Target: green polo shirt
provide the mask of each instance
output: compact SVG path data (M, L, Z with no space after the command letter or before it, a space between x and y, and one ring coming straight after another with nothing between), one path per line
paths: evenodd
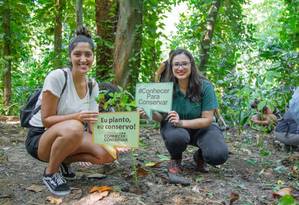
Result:
M172 110L176 111L179 115L181 120L182 119L191 119L200 118L201 116L202 111L207 111L211 110L216 109L218 108L218 104L214 89L212 85L209 81L205 80L203 80L202 86L202 90L201 101L197 103L198 102L192 102L186 95L181 92L178 86L175 86L174 91L175 93L172 104Z

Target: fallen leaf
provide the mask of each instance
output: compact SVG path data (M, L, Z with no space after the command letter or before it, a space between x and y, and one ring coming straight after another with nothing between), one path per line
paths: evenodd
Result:
M230 197L230 201L229 205L232 205L235 201L239 200L239 194L234 192L231 192Z
M101 174L95 173L97 174L92 174L87 176L87 178L101 179L108 177L107 176L103 174Z
M162 162L162 161L158 162L149 162L144 165L147 167L151 167L156 168L160 167L160 166Z
M293 177L299 178L299 169L297 165L294 165L292 168L291 173Z
M108 191L108 192L113 190L113 188L108 186L94 186L94 188L93 186L89 192L90 193L99 192L103 192Z
M139 166L137 169L137 175L141 177L147 176L149 173L148 171L143 168Z
M62 202L62 198L57 198L50 196L49 196L45 199L51 204L60 205Z
M284 185L286 183L282 180L278 180L277 183L279 185Z
M88 195L85 197L84 197L77 202L74 203L74 205L85 205L90 204L90 205L94 204L98 204L97 201L99 201L106 197L107 195L108 197L109 191L105 191L103 192L98 193L100 192L98 192L92 193Z
M284 188L276 192L273 192L272 194L274 198L279 198L286 195L292 195L291 192L292 192L292 188Z
M36 192L40 192L45 188L43 186L32 184L34 185L30 185L32 186L26 188L26 190L32 191L36 193Z
M71 199L80 199L82 196L82 190L78 188L72 187L71 188L71 192L67 197Z

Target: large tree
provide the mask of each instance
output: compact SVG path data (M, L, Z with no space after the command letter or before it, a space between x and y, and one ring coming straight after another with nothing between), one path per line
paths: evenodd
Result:
M83 25L83 0L76 0L76 21L77 27L79 27Z
M3 42L3 58L4 62L3 69L3 104L8 107L10 105L11 95L11 73L12 67L11 38L11 13L10 0L4 0L3 7L3 20L2 25L4 33Z
M202 71L204 71L208 60L209 55L208 54L211 44L214 30L215 28L217 17L220 6L221 1L219 0L215 0L217 1L213 1L209 10L206 20L206 27L202 36L202 38L200 44L201 51L200 56L200 60L199 69Z
M126 87L129 82L129 76L131 72L130 68L131 69L138 69L138 65L135 64L134 67L130 67L131 60L137 60L133 58L139 57L135 54L139 52L140 47L138 39L140 39L139 35L141 35L141 30L140 28L142 24L142 9L143 1L139 0L129 0L125 1L119 0L119 15L115 42L114 55L115 82L121 86Z
M54 38L54 51L55 55L54 64L54 68L61 68L62 66L62 61L61 57L62 49L62 17L64 4L64 0L56 0L55 9L55 19Z
M112 60L113 52L112 45L114 41L115 37L117 17L117 4L116 0L95 0L95 5L96 13L95 11L96 27L96 45L97 43L96 52L96 75L97 79L104 80L108 80L112 72L112 68L113 58Z

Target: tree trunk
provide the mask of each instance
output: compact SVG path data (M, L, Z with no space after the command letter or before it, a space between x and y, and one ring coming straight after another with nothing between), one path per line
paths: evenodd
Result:
M83 25L83 0L76 0L76 18L77 28Z
M220 6L220 0L215 0L217 1L213 1L208 14L207 16L206 29L202 37L200 45L201 47L200 61L199 70L203 72L205 72L206 68L206 63L207 65L209 55L208 52L209 52L212 39L214 30L216 23L217 16Z
M115 81L119 86L125 87L128 83L130 72L131 72L129 68L131 60L138 55L135 54L141 51L135 50L139 44L138 39L140 34L140 30L142 19L142 9L143 1L139 0L130 0L122 1L124 0L119 0L119 17L117 27L116 37L115 41L114 60L115 77ZM138 67L134 67L133 69L138 69Z
M3 7L4 5L3 20L3 25L2 23L4 35L3 38L3 49L4 61L3 66L4 64L3 75L3 103L6 108L10 105L11 97L11 73L12 61L11 54L12 56L11 49L11 27L10 23L11 21L10 14L11 16L10 9L9 0L4 0Z
M116 32L116 26L115 22L117 22L117 6L115 0L95 0L96 11L95 16L96 14L96 36L97 34L96 42L97 46L96 47L96 79L107 80L112 72L112 65L113 61L112 57L113 53L113 49L108 45L113 43L115 37L114 33Z
M54 68L61 68L62 66L62 61L61 57L62 49L62 16L63 6L64 0L56 0L56 6L55 4L56 13L55 20L54 39L54 51L55 55L54 64Z

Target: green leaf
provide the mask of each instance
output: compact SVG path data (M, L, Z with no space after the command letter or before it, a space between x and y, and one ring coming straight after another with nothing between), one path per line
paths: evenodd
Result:
M279 199L278 205L296 205L295 199L291 196L290 195L286 195L284 196Z
M253 166L255 166L257 164L257 160L253 159L249 159L245 160L247 163Z
M170 160L169 156L167 156L163 155L161 154L156 155L158 156L160 161L166 161Z

